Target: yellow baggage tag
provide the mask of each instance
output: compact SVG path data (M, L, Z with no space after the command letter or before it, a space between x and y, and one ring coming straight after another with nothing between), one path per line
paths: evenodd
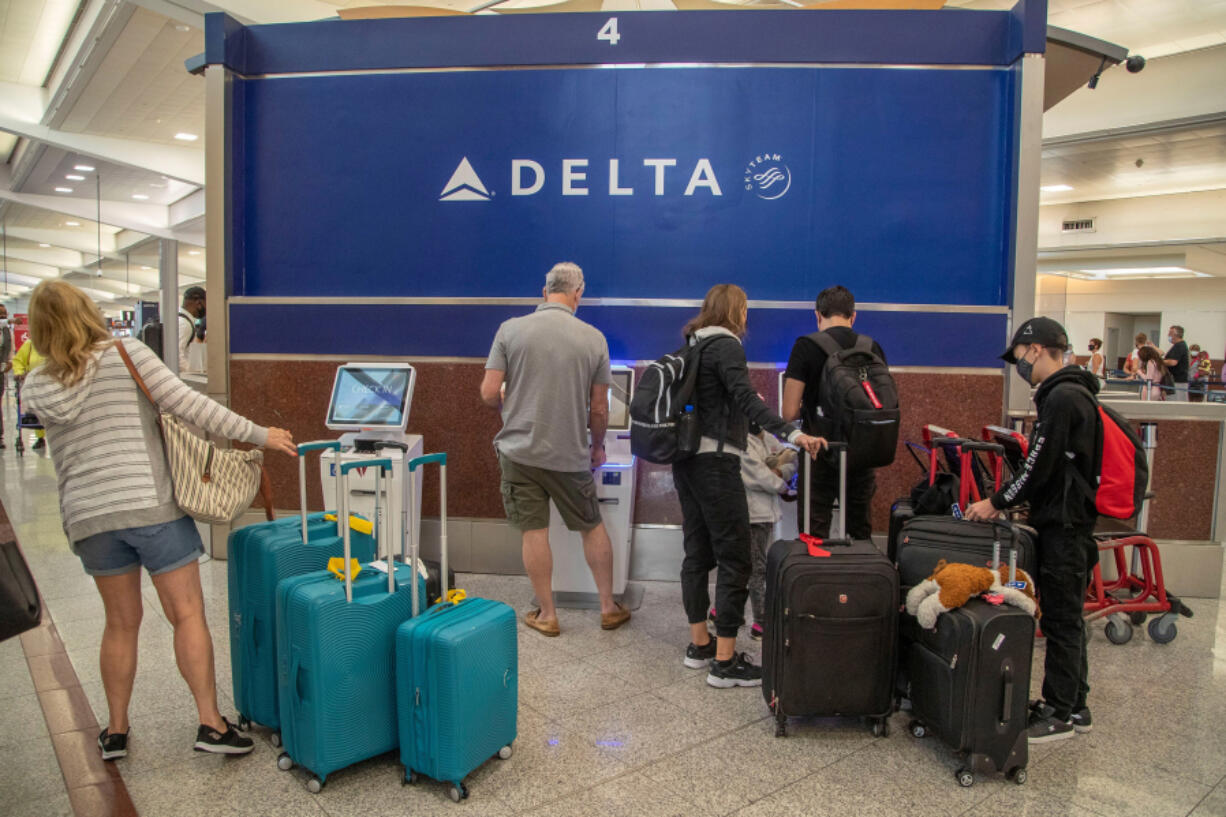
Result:
M331 557L327 565L327 570L335 575L339 580L344 581L345 577L343 570L344 568L344 557ZM351 559L349 573L350 579L356 579L362 569L361 565L357 559Z

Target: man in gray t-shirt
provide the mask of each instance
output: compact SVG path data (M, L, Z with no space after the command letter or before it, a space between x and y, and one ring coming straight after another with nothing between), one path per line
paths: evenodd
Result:
M541 606L526 616L525 624L547 636L560 634L552 593L552 556L548 535L551 498L569 529L581 532L585 555L600 595L603 629L615 629L630 618L630 612L612 599L612 548L602 520L592 471L605 463L604 439L608 418L608 388L612 381L607 343L600 331L574 316L584 289L583 272L576 264L561 262L549 270L543 292L545 300L533 313L504 321L494 338L481 387L481 398L489 407L500 407L503 426L494 441L501 469L501 490L509 524L521 531L524 564Z

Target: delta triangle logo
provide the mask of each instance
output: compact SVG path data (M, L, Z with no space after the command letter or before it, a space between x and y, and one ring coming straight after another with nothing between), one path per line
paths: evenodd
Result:
M464 156L444 188L440 196L440 201L489 201L491 196L467 158Z

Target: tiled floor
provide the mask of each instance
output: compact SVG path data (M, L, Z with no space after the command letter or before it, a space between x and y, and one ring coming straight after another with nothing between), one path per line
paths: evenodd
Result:
M146 613L132 717L131 755L118 763L136 809L146 817L253 815L547 815L561 817L641 815L908 815L1045 815L1162 817L1226 815L1226 659L1226 610L1215 601L1193 601L1196 619L1180 621L1177 641L1161 647L1140 634L1128 645L1113 646L1096 626L1091 647L1093 734L1032 752L1029 783L1021 787L988 777L963 790L952 779L956 761L934 740L918 741L905 732L906 715L896 715L891 737L875 740L861 724L844 722L794 723L788 739L776 739L759 690L714 691L679 661L687 638L676 584L648 583L644 604L627 627L603 633L593 613L563 612L563 637L548 640L520 627L520 733L511 760L490 762L468 780L472 797L460 807L448 801L441 784L402 788L396 756L380 757L333 775L320 795L306 793L303 773L278 771L267 733L258 730L257 752L245 759L204 756L190 750L196 724L190 697L174 666L171 631L146 580ZM0 490L82 685L99 719L107 717L95 660L102 610L92 585L66 546L59 524L51 464L29 453L19 460L11 449L0 453ZM0 795L7 815L71 814L65 787L19 646L14 640L0 645ZM223 711L233 711L226 620L225 562L202 564ZM523 578L471 575L460 580L471 594L501 599L524 611L533 593Z

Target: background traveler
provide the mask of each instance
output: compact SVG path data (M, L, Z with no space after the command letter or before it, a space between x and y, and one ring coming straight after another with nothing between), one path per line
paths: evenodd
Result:
M14 375L15 391L20 397L22 388L27 375L30 371L42 364L44 359L34 346L31 334L22 344L12 358L10 366ZM35 429L35 440L31 450L42 450L46 445L44 429ZM23 403L23 412L31 411ZM20 435L20 428L16 433Z
M236 755L252 751L253 743L224 720L217 707L213 643L206 623L198 562L204 550L195 523L176 506L154 411L139 390L115 347L121 341L161 409L216 436L243 441L297 456L289 431L261 428L189 387L171 373L147 346L134 339L113 340L97 306L78 288L55 279L40 283L30 296L30 339L46 352L45 362L27 375L23 391L26 406L40 417L51 440L64 530L73 550L94 580L104 603L105 621L100 650L100 666L110 717L98 740L104 760L126 756L129 726L128 707L135 676L143 605L140 567L147 569L173 631L177 664L195 699L199 717L195 750Z
M1168 399L1168 390L1165 386L1173 382L1160 352L1154 347L1147 345L1138 350L1139 371L1138 376L1144 383L1141 389L1140 399L1150 401L1162 401Z
M1149 344L1147 335L1144 333L1138 333L1134 339L1134 348L1125 360L1123 368L1124 373L1129 376L1136 376L1142 374L1139 358L1139 350Z
M184 293L181 309L178 314L179 331L178 340L179 364L179 372L190 371L190 352L192 343L197 339L197 321L206 317L206 290L198 286L191 286Z
M1168 331L1168 341L1172 344L1163 361L1170 373L1174 382L1174 390L1166 395L1168 399L1186 402L1189 400L1188 392L1189 376L1189 353L1188 346L1184 339L1184 327L1173 324Z
M1105 358L1101 351L1102 345L1102 340L1098 338L1092 338L1089 344L1090 358L1088 366L1090 373L1101 379L1105 379L1106 375L1106 371Z
M1064 328L1051 318L1037 317L1022 324L1001 359L1015 365L1021 378L1038 389L1034 398L1038 415L1030 437L1029 455L1018 475L993 496L969 506L965 517L979 522L999 517L1004 509L1030 502L1029 524L1037 530L1037 586L1046 645L1042 701L1033 704L1028 730L1029 742L1038 743L1064 739L1090 730L1088 656L1082 607L1091 569L1099 559L1092 533L1097 516L1093 497L1077 486L1074 469L1084 477L1086 486L1096 484L1094 453L1098 416L1095 396L1100 388L1098 380L1079 366L1060 367L1062 356L1068 344Z
M7 308L0 304L0 403L7 392L7 374L12 367L11 359L13 350L12 345L13 340L11 327L9 325ZM3 411L0 407L0 450L6 447L3 438L4 430Z
M524 624L547 636L558 636L560 629L552 592L552 554L549 541L550 499L556 504L568 529L581 532L584 552L600 596L602 629L615 629L629 620L631 613L612 597L613 550L600 511L592 471L605 463L604 439L608 420L608 388L612 382L607 343L600 331L575 317L584 288L583 270L575 264L562 261L548 272L543 293L545 301L531 314L507 320L499 328L493 342L480 388L481 399L492 408L501 406L502 428L493 440L500 464L503 501L509 524L521 531L523 561L541 607L527 614Z
M806 433L819 435L825 430L817 425L817 409L821 402L823 373L828 356L810 336L802 336L795 341L786 367L781 415L787 422L800 418ZM817 297L815 313L819 332L826 333L845 349L853 348L860 336L852 328L856 319L854 295L842 285L824 289ZM848 469L846 493L848 508L843 509L847 535L856 539L871 538L871 501L876 489L875 469ZM810 532L817 537L828 537L837 493L838 466L832 457L818 458L811 472L811 499ZM797 503L798 528L803 530L803 503ZM872 350L884 363L886 359L883 349L874 341Z
M750 422L816 456L826 441L803 433L783 421L759 397L750 383L745 353L741 341L746 332L747 296L739 286L719 283L707 292L700 312L683 329L686 342L691 345L708 338L718 338L702 349L693 399L702 436L697 454L672 464L673 478L683 514L683 544L685 553L681 569L682 597L692 636L683 663L694 669L709 667L708 684L721 688L761 685L761 669L735 650L736 635L742 624L752 566L750 551L750 517L745 485L741 476L741 453L746 451ZM706 622L710 598L707 575L716 566L716 638L711 638Z

